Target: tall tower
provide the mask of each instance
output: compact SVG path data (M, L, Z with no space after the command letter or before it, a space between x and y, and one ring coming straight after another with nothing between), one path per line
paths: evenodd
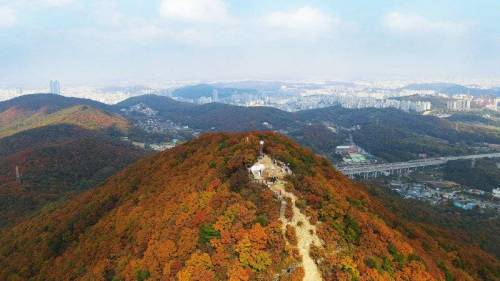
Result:
M261 139L259 143L260 145L259 150L260 156L263 156L263 151L264 141L262 140Z
M21 175L19 169L20 168L16 165L15 169L16 175L16 181L19 182L21 181Z
M60 95L61 93L60 88L60 84L58 80L51 80L49 85L50 89L50 93Z
M218 91L217 89L213 89L212 94L212 102L218 102Z

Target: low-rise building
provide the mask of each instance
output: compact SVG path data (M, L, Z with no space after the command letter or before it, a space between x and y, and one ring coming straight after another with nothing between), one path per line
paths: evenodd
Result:
M492 195L496 198L500 198L500 188L496 188L492 190Z

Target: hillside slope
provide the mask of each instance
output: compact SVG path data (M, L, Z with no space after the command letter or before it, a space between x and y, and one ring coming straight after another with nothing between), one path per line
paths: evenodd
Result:
M467 245L450 235L436 229L432 234L417 225L411 225L389 212L359 186L354 184L334 170L328 161L311 153L284 137L273 133L209 134L172 149L143 159L108 180L101 186L78 196L59 208L47 209L41 214L0 234L0 280L275 280L302 280L305 270L300 266L304 249L297 249L297 243L302 244L303 236L287 226L283 235L280 217L295 218L298 210L308 222L295 221L296 228L311 223L315 229L312 233L322 241L307 249L323 280L445 280L498 280L500 275L499 262L473 245ZM257 162L259 140L265 140L264 153L272 159L287 163L293 173L284 178L283 191L297 209L282 208L276 194L264 185L252 180L246 168ZM448 237L444 243L435 239L434 235Z
M74 192L78 192L94 186L143 155L143 151L95 132L70 125L55 125L26 131L4 138L0 140L0 227L7 225L37 210L47 204L58 200ZM16 181L16 165L21 175L21 181Z
M52 112L47 108L42 108L36 111L23 111L16 107L7 109L6 111L0 113L0 138L27 130L51 125L62 124L73 124L89 130L98 130L113 129L124 132L128 129L129 125L126 119L118 115L107 113L95 108L85 105L77 105Z
M298 121L293 114L275 108L267 107L247 107L237 106L219 103L210 103L200 105L176 101L170 98L151 95L145 95L131 98L117 104L116 108L120 109L141 103L157 111L161 117L181 124L185 124L191 127L205 131L237 131L260 130L271 129L263 123L266 122L277 129L283 129L293 125Z

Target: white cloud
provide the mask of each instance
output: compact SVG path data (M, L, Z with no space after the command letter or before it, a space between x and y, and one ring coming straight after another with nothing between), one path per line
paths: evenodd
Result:
M209 25L196 25L192 26L183 24L179 25L173 24L173 25L158 18L153 19L147 18L127 16L121 12L116 2L108 1L96 3L93 9L92 18L93 22L98 24L99 28L84 30L87 37L97 36L98 40L89 40L92 41L98 41L115 42L118 44L139 44L148 45L163 41L176 42L189 45L210 45L212 35L214 35L213 28Z
M46 6L59 7L65 6L73 2L73 0L42 0L43 4L48 5Z
M10 8L4 7L0 7L0 28L4 28L13 26L14 25L17 23L17 14L15 10Z
M273 12L264 17L265 24L273 28L281 29L293 32L311 32L315 33L327 31L333 26L337 25L341 22L339 19L328 15L322 12L321 10L307 6L305 6L298 9L289 11L279 11Z
M385 15L382 22L385 27L392 31L406 33L406 32L419 33L431 33L435 32L451 34L460 34L466 32L470 28L470 24L459 22L443 20L432 20L422 16L418 15L399 13L401 12L390 12Z
M222 22L228 20L228 11L226 3L224 0L162 0L160 7L160 14L167 19L189 22L197 22L201 23L212 22Z

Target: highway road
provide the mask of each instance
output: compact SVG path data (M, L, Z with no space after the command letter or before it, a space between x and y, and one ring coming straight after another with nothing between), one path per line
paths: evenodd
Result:
M395 173L399 174L408 172L414 169L422 167L443 165L449 161L466 159L495 158L500 158L500 153L488 153L486 154L481 154L458 156L454 156L430 158L415 160L404 162L398 162L379 164L374 164L358 166L341 167L337 169L344 174L352 178L357 175L361 175L366 178L369 177L376 177L380 175L390 174Z

